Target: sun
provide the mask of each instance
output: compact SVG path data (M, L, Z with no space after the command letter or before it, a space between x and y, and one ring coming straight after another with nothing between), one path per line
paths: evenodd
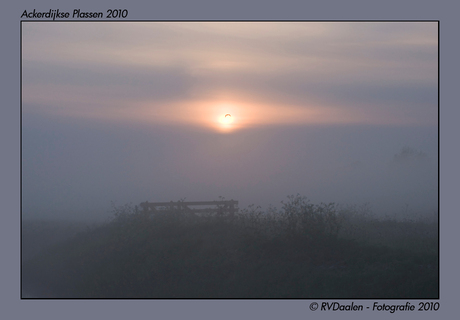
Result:
M221 131L228 132L234 129L234 120L235 120L233 115L229 113L226 113L219 116L219 118L218 123L219 121Z
M233 116L232 118L231 114L227 114L229 113L225 114L222 120L223 124L229 124L233 123Z

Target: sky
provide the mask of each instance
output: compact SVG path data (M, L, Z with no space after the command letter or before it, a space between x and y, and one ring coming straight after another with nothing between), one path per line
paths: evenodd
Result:
M367 202L377 214L398 215L408 211L423 214L437 211L438 197L438 24L433 22L67 22L24 22L22 28L22 218L101 218L108 215L113 201L117 205L147 201L208 201L223 198L238 200L242 209L252 204L267 209L270 204L279 208L288 195L299 194L308 198L314 203L329 202L360 205Z

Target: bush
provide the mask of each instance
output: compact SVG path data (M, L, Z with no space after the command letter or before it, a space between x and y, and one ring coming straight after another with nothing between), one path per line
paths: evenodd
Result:
M294 195L288 196L288 202L282 202L282 209L281 216L283 219L288 233L292 234L293 236L300 235L304 236L310 239L316 239L326 237L330 237L337 238L339 232L341 227L341 220L336 211L334 203L326 204L322 203L318 205L311 204L307 198L297 194L295 197Z

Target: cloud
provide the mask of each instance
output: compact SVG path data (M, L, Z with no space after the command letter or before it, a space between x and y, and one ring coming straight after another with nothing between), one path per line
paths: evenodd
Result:
M144 121L149 118L154 122L191 124L215 129L215 110L225 103L245 112L240 127L279 123L322 123L417 124L427 125L436 121L437 99L437 41L436 24L422 23L129 23L80 24L68 23L59 28L47 23L37 24L31 23L24 27L23 100L27 103L41 104L41 110L71 116L111 120Z

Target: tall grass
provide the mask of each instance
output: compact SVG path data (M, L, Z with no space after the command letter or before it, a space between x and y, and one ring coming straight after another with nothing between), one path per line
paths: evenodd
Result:
M112 222L84 232L23 263L23 289L42 293L48 297L87 298L388 298L422 299L439 297L438 277L437 224L420 221L381 220L372 216L366 208L340 207L333 204L311 204L304 196L289 196L279 209L271 208L265 212L253 206L241 210L233 216L211 215L198 216L181 212L161 211L154 215L145 215L130 204L115 208Z

